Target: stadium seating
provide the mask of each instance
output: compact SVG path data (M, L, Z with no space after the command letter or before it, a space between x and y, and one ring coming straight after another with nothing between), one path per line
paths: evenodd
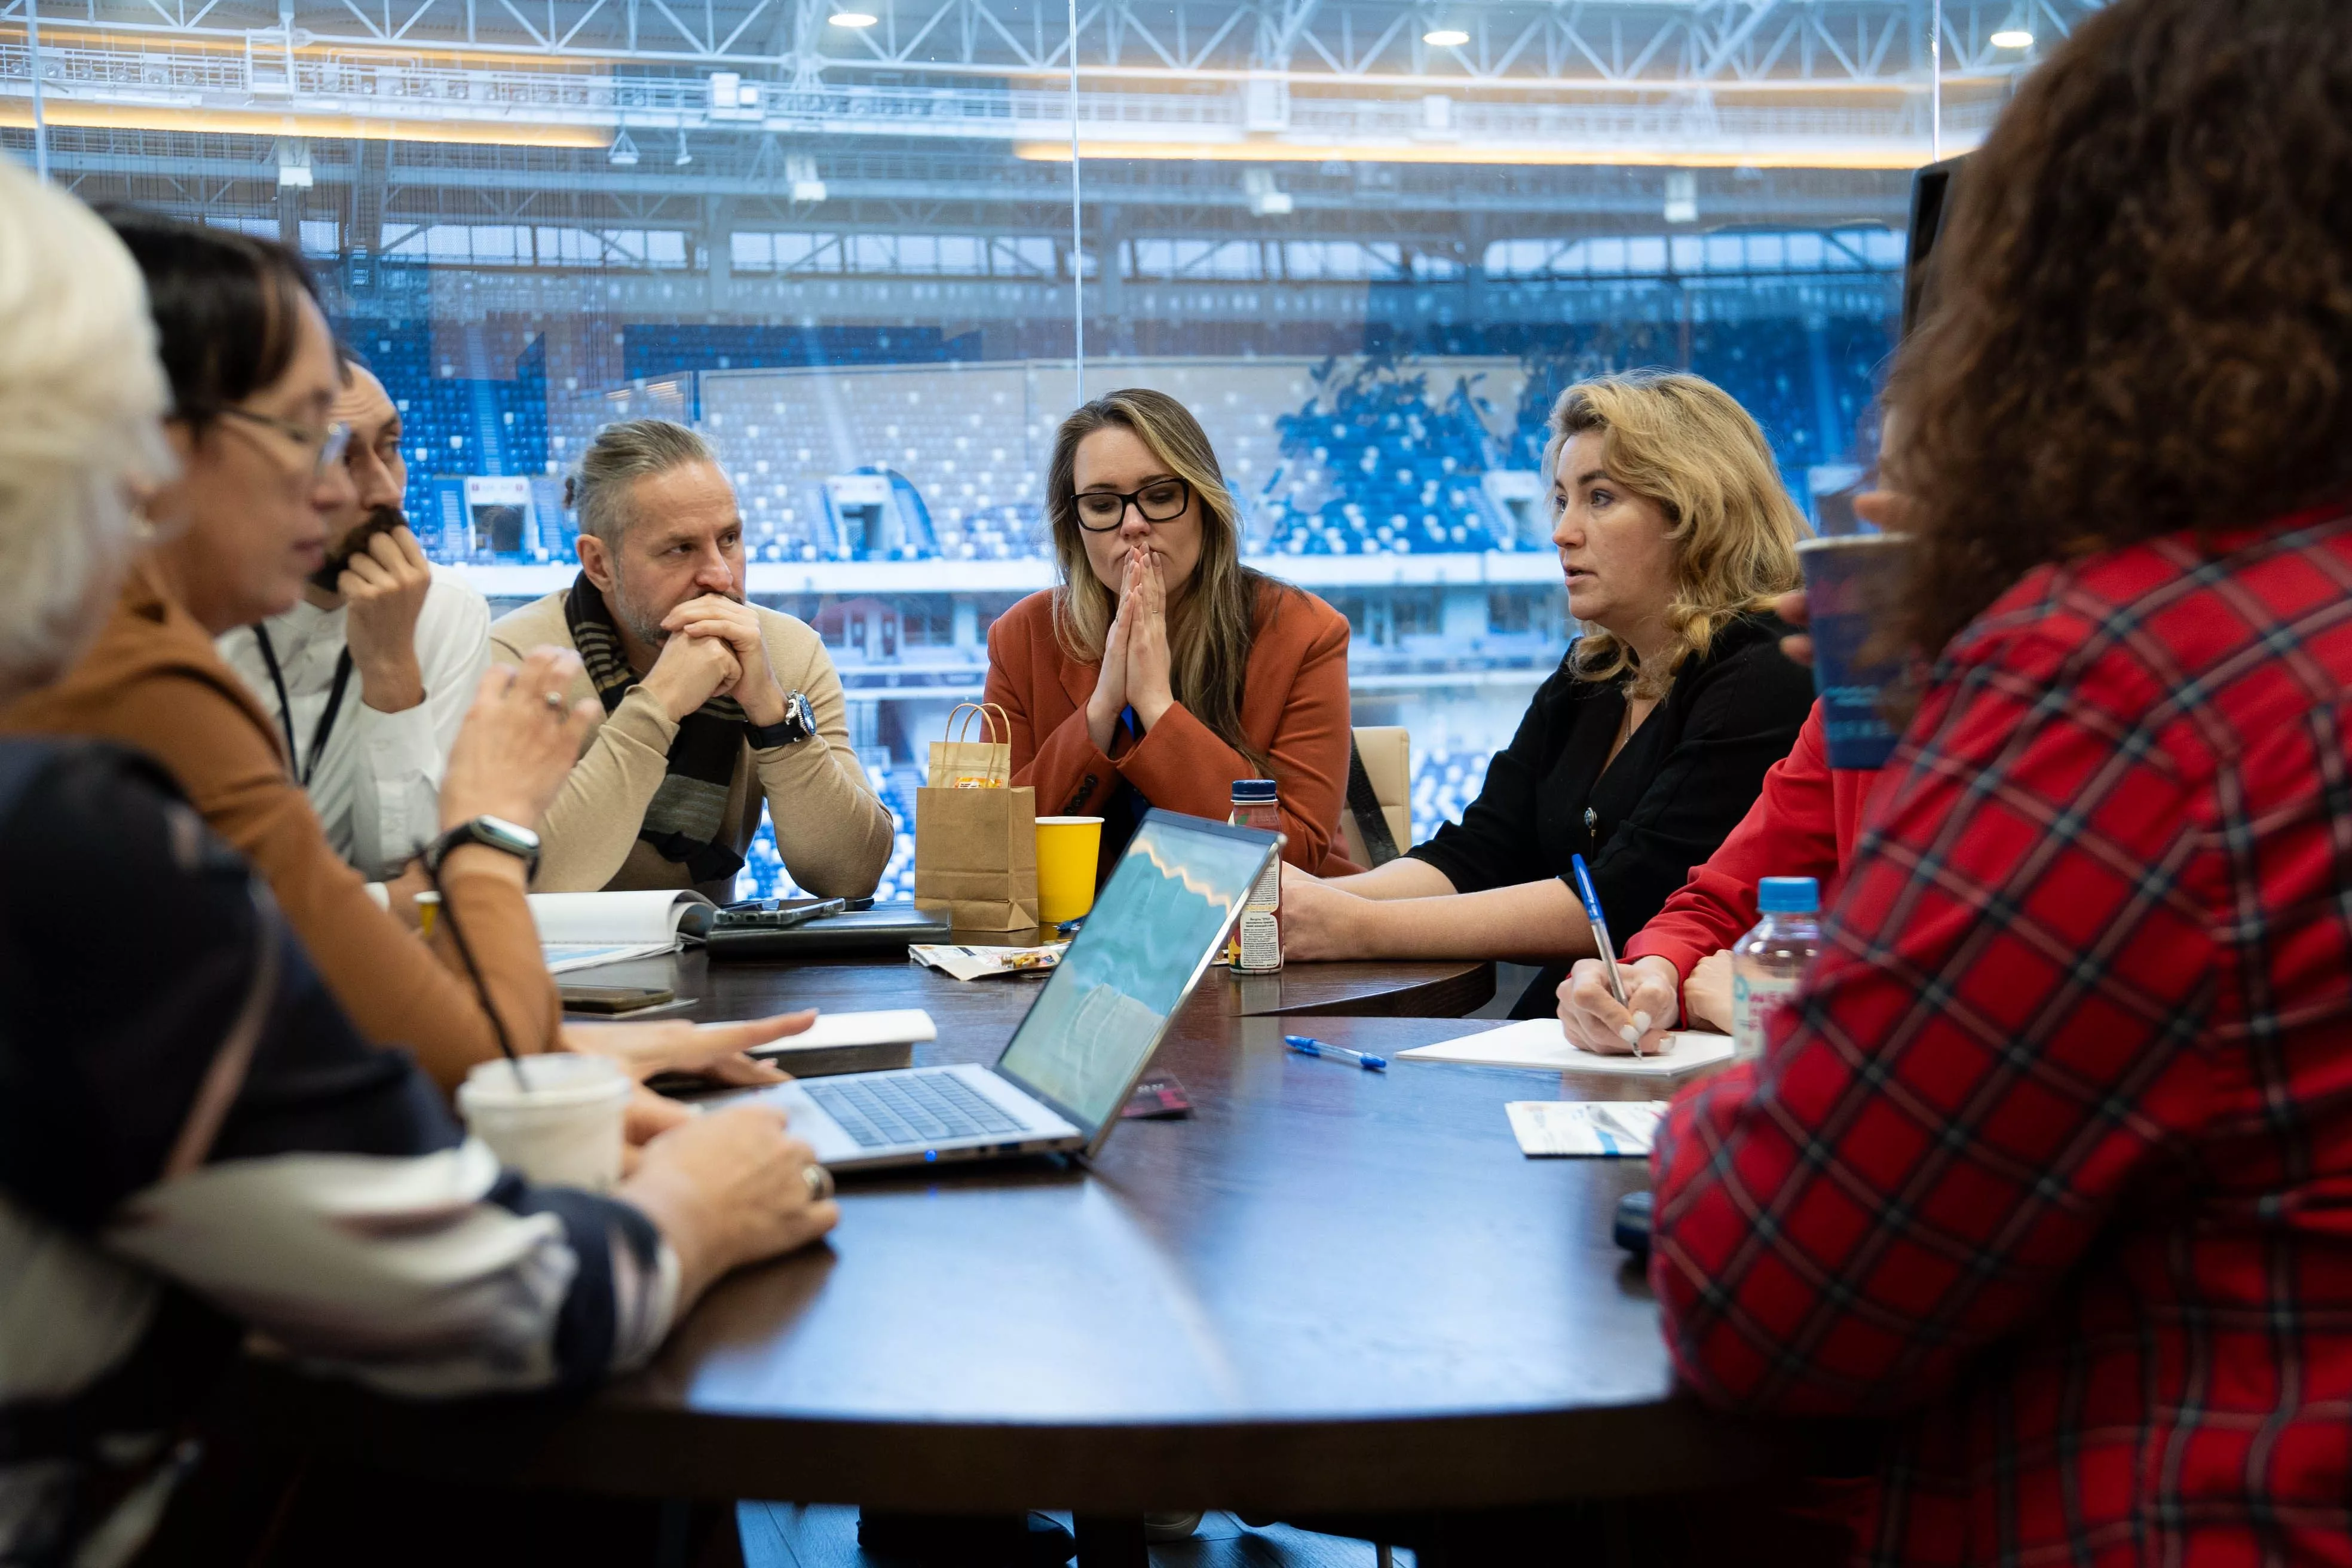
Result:
M1428 839L1444 821L1456 821L1483 784L1491 752L1434 750L1415 756L1411 796L1414 843ZM913 898L915 792L921 783L918 769L904 765L887 770L868 766L867 773L898 824L891 853L874 896L879 901ZM800 891L786 876L775 845L772 823L763 811L761 827L748 849L737 886L737 898L747 899L796 896Z

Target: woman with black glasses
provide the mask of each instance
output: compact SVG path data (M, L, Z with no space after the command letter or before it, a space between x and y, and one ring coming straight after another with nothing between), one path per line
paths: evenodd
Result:
M1333 846L1349 757L1347 621L1321 600L1242 566L1237 510L1205 433L1181 403L1157 391L1129 388L1085 405L1058 431L1047 480L1047 510L1063 584L1024 598L992 626L986 697L1010 716L1013 783L1034 786L1039 814L1105 816L1100 868L1107 872L1145 807L1224 818L1234 780L1272 777L1278 785L1286 860L1315 868Z

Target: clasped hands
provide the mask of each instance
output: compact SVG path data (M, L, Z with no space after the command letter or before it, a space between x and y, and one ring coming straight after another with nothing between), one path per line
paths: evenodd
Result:
M716 697L734 697L752 724L765 726L781 722L786 713L783 692L766 657L763 632L754 606L720 594L709 593L676 605L659 624L669 635L643 684L663 705L673 721L680 721Z
M1122 710L1131 705L1143 730L1149 731L1174 702L1167 616L1167 592L1160 556L1139 543L1130 549L1122 572L1118 607L1107 637L1096 687L1086 711L1088 734L1097 750L1109 753Z

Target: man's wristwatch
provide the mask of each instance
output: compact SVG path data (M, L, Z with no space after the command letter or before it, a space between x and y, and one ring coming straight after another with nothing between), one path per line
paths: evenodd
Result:
M802 692L795 690L786 694L783 700L784 715L777 723L762 726L746 723L745 731L754 749L767 749L794 744L811 738L817 731L809 700Z
M541 856L541 840L537 832L497 816L484 814L450 829L425 853L427 869L436 874L444 858L454 849L470 844L479 844L514 856L525 862L527 876L535 872Z

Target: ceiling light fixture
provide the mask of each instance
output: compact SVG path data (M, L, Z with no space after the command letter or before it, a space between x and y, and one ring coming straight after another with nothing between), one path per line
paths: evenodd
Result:
M1990 41L1994 47L2006 49L2022 49L2030 47L2033 42L2033 35L2022 27L2011 27L1996 31L1990 35Z
M876 25L877 18L875 15L857 11L845 10L832 14L828 19L830 25L848 28L866 28Z
M1432 46L1442 47L1462 47L1469 42L1469 34L1462 29L1441 27L1431 30L1423 35L1423 41Z
M623 130L612 144L608 153L608 160L611 164L623 167L633 166L639 162L639 152L626 132Z

